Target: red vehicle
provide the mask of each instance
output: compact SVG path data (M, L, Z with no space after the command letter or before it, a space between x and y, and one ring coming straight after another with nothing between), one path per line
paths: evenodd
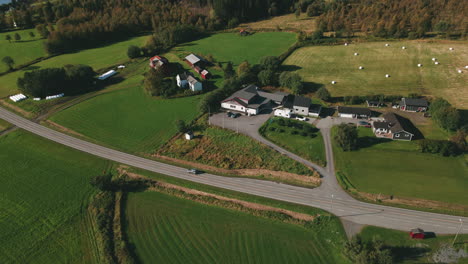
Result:
M424 230L423 230L419 228L415 228L410 231L410 238L415 239L423 239L425 238L425 234Z

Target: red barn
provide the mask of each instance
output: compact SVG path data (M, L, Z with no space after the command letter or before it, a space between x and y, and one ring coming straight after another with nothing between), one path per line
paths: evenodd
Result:
M202 78L206 80L207 79L211 78L211 75L206 69L204 70L200 73Z
M410 238L415 239L423 239L425 238L425 234L424 230L423 230L419 228L415 228L417 229L412 229L410 232Z
M150 57L150 61L149 66L152 68L156 69L158 68L167 66L169 62L165 57L159 56L155 56L151 58Z

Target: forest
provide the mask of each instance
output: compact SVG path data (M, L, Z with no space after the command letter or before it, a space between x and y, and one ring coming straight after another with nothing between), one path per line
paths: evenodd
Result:
M164 32L169 42L177 44L172 38L172 30L167 34L167 30L187 26L197 27L197 31L208 32L234 27L242 22L258 20L287 13L305 13L309 16L318 18L319 32L335 32L336 37L351 37L360 32L378 37L411 38L425 37L428 33L435 32L443 36L465 38L468 31L468 5L458 0L408 0L399 1L387 0L336 0L332 1L318 0L152 0L62 0L50 2L37 2L33 0L17 0L0 7L0 31L12 30L16 27L21 28L38 28L42 36L47 38L45 48L51 55L95 46L147 32ZM151 42L160 42L156 37ZM184 37L180 39L190 39L190 37Z

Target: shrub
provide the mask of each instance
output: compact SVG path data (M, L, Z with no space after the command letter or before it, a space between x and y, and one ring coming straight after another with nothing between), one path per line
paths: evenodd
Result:
M299 132L296 130L292 130L291 133L293 135L297 135Z
M357 128L358 127L345 124L342 124L337 127L337 132L334 138L335 140L341 148L345 151L349 151L357 149L357 145L358 133Z
M285 122L284 119L280 118L281 119L277 119L277 121L278 125L283 126L285 126Z
M283 133L286 131L283 129L279 129L278 132Z
M309 133L309 137L312 138L318 137L317 136L317 135L312 133Z
M309 135L305 132L301 132L301 136L305 137Z
M460 154L460 150L458 149L456 144L454 142L445 140L439 140L423 139L418 142L419 147L421 152L426 153L440 154L443 156L455 156L459 154Z
M294 125L296 128L302 130L304 127L304 125L298 122L297 121Z
M276 132L276 128L274 127L269 127L269 130L274 132L275 130Z
M328 101L331 97L331 96L328 90L323 86L317 91L317 97L321 99L321 100Z
M134 45L130 45L132 46L129 46L127 52L127 56L131 59L137 58L141 56L141 49L138 47Z

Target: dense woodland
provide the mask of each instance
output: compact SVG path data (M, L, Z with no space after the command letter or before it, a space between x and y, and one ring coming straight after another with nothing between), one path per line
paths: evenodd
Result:
M310 16L318 17L319 31L333 31L338 36L348 37L360 32L380 37L424 37L428 32L465 37L468 31L468 6L465 1L453 0L405 0L401 1L387 0L337 0L333 1L319 0L116 0L66 0L39 2L32 0L21 0L0 6L0 31L14 29L15 23L18 28L41 28L42 36L47 37L46 48L49 53L60 53L85 48L151 31L166 34L164 38L171 44L177 44L170 29L182 26L194 26L200 31L213 31L236 26L241 22L257 20L286 13L306 13ZM153 39L154 43L162 40Z

